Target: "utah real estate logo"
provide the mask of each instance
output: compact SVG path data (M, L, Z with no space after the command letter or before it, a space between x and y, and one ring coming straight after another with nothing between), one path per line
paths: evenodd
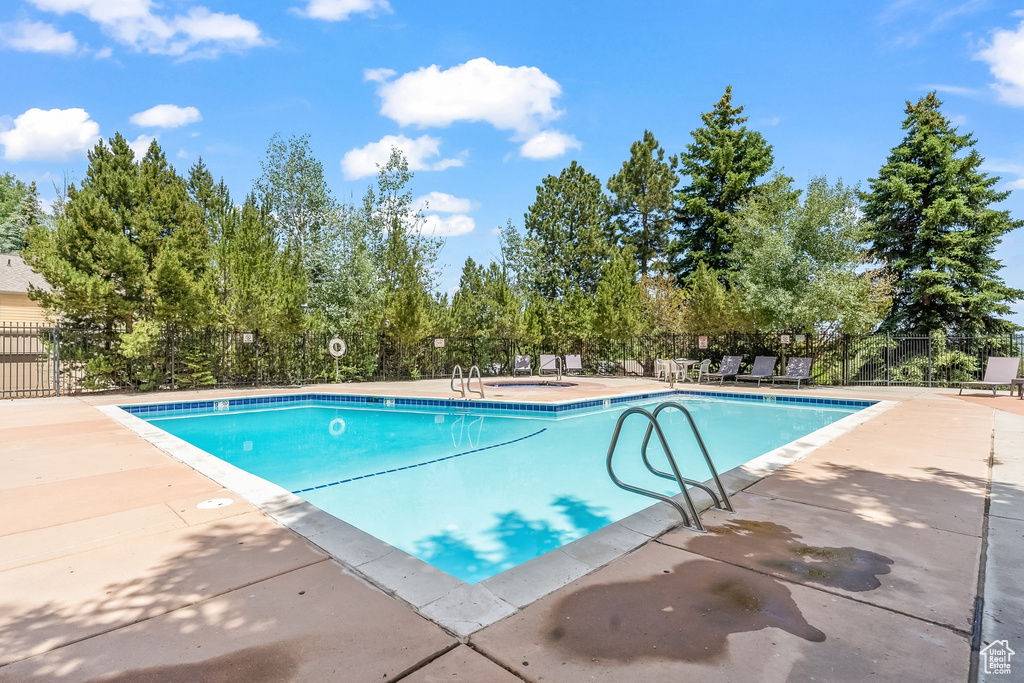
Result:
M1011 674L1011 668L1010 660L1015 652L1009 648L1008 640L996 640L978 652L983 659L984 665L983 669L985 674Z

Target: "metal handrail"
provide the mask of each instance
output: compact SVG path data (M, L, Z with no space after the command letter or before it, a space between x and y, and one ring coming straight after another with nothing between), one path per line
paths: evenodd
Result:
M658 476L668 479L677 479L677 477L659 470L652 466L648 458L647 449L653 430L653 425L658 425L657 416L666 409L674 408L683 412L687 419L708 467L721 499L707 486L700 482L689 479L684 479L685 482L698 487L708 492L712 499L716 508L734 513L733 508L708 451L690 411L680 403L673 401L660 403L652 413L654 420L648 428L644 438L641 450L643 461L648 470Z
M456 364L453 370L450 385L452 392L459 391L464 400L466 397L466 385L460 365ZM457 389L454 384L456 373L457 373L460 380L460 388Z
M479 393L481 398L485 398L483 382L479 366L474 365L469 369L466 381L466 390L472 393ZM474 370L475 370L478 381L479 390L472 389L471 382Z
M628 409L621 414L617 421L609 447L606 460L607 469L611 479L620 488L654 498L670 504L680 513L682 520L686 526L701 532L705 531L687 490L683 482L688 480L684 479L681 474L655 415L642 408L634 407ZM630 485L619 479L615 473L612 464L613 457L623 424L628 417L634 414L642 415L649 420L649 432L652 428L658 435L687 506L690 513L672 497L653 491ZM691 514L693 519L693 524L689 523Z

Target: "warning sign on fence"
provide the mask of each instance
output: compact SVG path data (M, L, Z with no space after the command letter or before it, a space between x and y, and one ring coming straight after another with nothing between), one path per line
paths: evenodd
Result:
M708 349L708 336L699 336L698 341L698 347L701 349Z

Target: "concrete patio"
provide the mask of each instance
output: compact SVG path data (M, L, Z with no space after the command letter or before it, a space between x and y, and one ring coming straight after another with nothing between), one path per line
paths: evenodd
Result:
M824 388L799 394L896 400L896 406L733 496L737 513L704 512L708 535L674 529L464 638L440 626L407 602L380 590L362 571L345 565L243 499L158 449L96 409L109 404L310 391L306 388L0 401L0 681L551 681L862 681L968 681L979 649L1002 639L1024 659L1024 456L1024 401L976 392L959 399L949 390L898 388ZM562 400L665 388L650 379L586 378L570 389L495 390L489 399ZM420 382L330 385L315 390L450 398L446 379ZM1024 660L1009 675L988 676L975 664L978 680L1024 680ZM213 498L233 498L227 507L197 510L197 503Z

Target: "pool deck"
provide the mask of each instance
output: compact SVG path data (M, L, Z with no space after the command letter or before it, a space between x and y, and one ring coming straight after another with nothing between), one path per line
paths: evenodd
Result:
M980 649L1003 639L1019 657L1008 676L974 672L976 680L1024 680L1024 468L1024 401L988 393L912 388L817 388L798 395L884 399L897 405L732 496L737 513L704 512L708 535L673 529L524 606L467 636L438 625L406 601L387 593L231 491L177 460L98 410L103 405L312 391L451 398L447 380L0 401L0 682L29 681L569 681L756 681L819 680L968 681L972 676L972 635L978 635ZM619 395L666 387L649 379L583 378L573 388L488 389L488 400L553 401ZM387 569L412 583L419 578L396 558ZM230 497L227 507L197 510L198 502Z

